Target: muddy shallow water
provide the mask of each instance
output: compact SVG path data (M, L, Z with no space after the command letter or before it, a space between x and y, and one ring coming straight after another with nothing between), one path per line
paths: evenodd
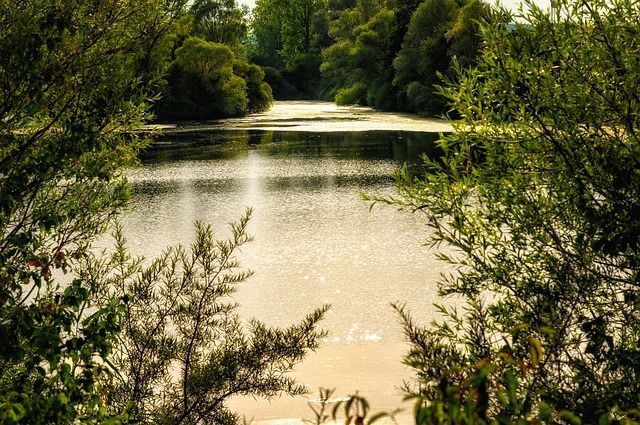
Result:
M433 318L437 277L448 268L435 259L435 253L424 246L429 233L416 214L388 206L374 206L360 199L363 192L372 195L394 195L392 172L404 162L417 163L421 154L436 155L434 144L437 134L425 132L389 131L367 131L373 122L384 122L374 116L360 122L360 131L321 131L282 129L282 121L271 127L210 127L190 127L168 133L142 155L142 165L127 172L134 188L134 207L124 222L131 249L150 258L172 243L189 243L193 235L193 222L200 219L213 225L219 236L229 235L226 224L237 219L248 206L254 209L248 231L255 240L241 249L240 263L256 273L236 293L243 319L254 317L271 325L287 325L295 322L313 309L327 303L332 306L321 326L330 332L322 347L297 368L298 379L315 391L319 387L336 387L337 397L358 390L371 399L375 409L390 409L399 406L402 395L398 388L412 375L400 362L406 347L392 302L405 303L422 322ZM311 416L305 399L285 397L269 402L240 399L232 400L232 407L254 420ZM315 110L307 101L308 110L302 118L317 117L310 122L282 113L280 119L337 130L345 122L354 123L352 117L323 115L328 104L321 103ZM266 123L259 115L252 123Z

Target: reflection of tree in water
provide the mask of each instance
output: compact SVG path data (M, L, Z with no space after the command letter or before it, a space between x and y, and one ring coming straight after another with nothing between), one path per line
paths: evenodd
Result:
M248 150L256 151L261 155L273 157L332 158L342 159L383 160L416 163L423 154L433 157L438 155L435 142L440 136L436 133L389 131L336 132L314 132L255 130L213 130L201 131L196 130L164 134L141 155L143 162L148 163L187 160L218 160L240 158L245 156Z

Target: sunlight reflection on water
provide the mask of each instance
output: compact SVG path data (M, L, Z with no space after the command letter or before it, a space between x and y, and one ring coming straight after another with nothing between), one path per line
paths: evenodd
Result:
M358 341L401 341L402 337L397 319L390 306L391 302L406 303L420 318L431 318L435 293L435 280L444 267L423 244L428 232L417 216L393 207L377 206L370 210L370 204L360 199L360 192L375 195L394 195L393 182L389 175L399 164L388 144L406 144L395 149L406 152L407 138L395 133L366 137L366 144L343 135L330 149L323 148L321 139L308 134L290 135L285 144L281 140L253 144L234 138L232 134L200 145L204 154L195 159L198 142L167 141L143 157L143 165L128 172L134 191L134 208L124 222L132 251L150 257L158 254L164 247L177 243L188 244L193 235L193 222L198 219L212 224L219 235L228 235L228 223L237 219L248 206L255 209L248 230L255 240L242 248L240 263L256 273L236 294L244 317L253 317L274 325L291 324L319 305L330 303L332 307L323 325L330 333L329 341L337 344ZM428 152L433 135L412 141ZM391 152L386 160L381 153Z

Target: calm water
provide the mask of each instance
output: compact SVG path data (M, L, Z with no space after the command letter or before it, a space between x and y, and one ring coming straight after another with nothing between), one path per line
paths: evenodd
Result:
M253 317L274 325L288 325L320 305L330 303L332 308L323 325L331 334L326 344L345 362L350 361L346 353L356 345L364 346L367 352L389 344L399 344L403 340L397 318L389 305L392 301L406 303L423 321L433 317L437 277L445 268L424 245L428 231L416 215L387 206L376 206L370 210L370 204L360 199L360 194L393 195L392 171L405 161L417 162L420 154L433 154L435 134L390 132L327 133L251 131L202 132L163 138L142 156L142 166L128 172L134 189L134 207L124 223L132 250L151 257L170 244L189 242L193 235L193 221L202 220L212 224L220 237L228 234L228 223L238 218L248 206L255 210L248 230L255 240L244 247L240 257L241 263L256 273L237 293L243 317ZM307 372L312 385L331 385L341 378L328 378L322 362L316 360L318 370ZM378 383L391 388L402 383L398 381ZM367 383L355 382L352 386L362 389ZM346 365L349 370L360 367L355 363ZM320 378L332 380L324 384Z

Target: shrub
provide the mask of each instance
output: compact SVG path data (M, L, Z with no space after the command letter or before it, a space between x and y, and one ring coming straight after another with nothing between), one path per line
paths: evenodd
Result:
M167 79L168 84L164 99L159 103L156 113L160 119L212 119L216 118L242 115L247 112L249 103L246 81L233 73L234 56L230 48L222 44L206 41L196 37L189 37L176 52L176 59L171 65Z
M163 34L172 24L179 12L172 3L144 0L138 2L102 1L53 1L0 2L0 181L0 423L93 423L126 419L126 410L108 416L98 383L112 374L105 364L119 329L121 306L118 300L107 302L99 309L89 309L91 297L98 291L95 284L72 275L64 276L88 251L93 239L104 230L107 222L121 210L128 198L128 190L120 171L122 166L131 162L136 152L146 141L137 131L149 112L145 103L153 94L159 70L152 59L164 42Z
M116 411L133 404L136 408L131 417L138 422L151 424L236 423L239 418L225 406L226 399L234 395L271 397L284 392L294 395L303 393L307 390L287 374L310 350L314 350L326 333L315 329L328 307L315 310L300 323L287 328L270 328L255 320L251 321L247 330L238 316L237 305L232 298L238 284L246 280L252 273L240 269L235 257L236 253L249 239L245 232L251 211L233 226L230 240L216 240L210 227L197 222L195 240L188 249L181 246L169 248L146 266L141 259L132 258L125 247L126 242L120 228L115 231L116 246L111 255L102 254L83 263L81 269L85 280L98 282L99 291L93 302L100 309L114 299L122 299L125 311L122 328L109 360L118 372L117 379L104 383L110 404Z
M481 28L485 48L476 68L458 72L459 82L440 90L464 119L455 125L455 133L439 141L443 157L425 160L426 173L416 177L405 168L396 175L400 199L386 200L418 211L433 230L432 245L449 247L440 256L455 267L455 272L440 281L440 294L468 301L464 311L451 307L441 307L446 319L428 328L413 325L405 315L405 325L413 347L406 361L416 369L418 385L413 391L433 404L444 401L442 386L470 378L473 365L505 355L515 359L533 358L519 378L517 396L533 407L543 402L557 411L570 411L589 424L616 408L627 410L640 406L640 320L639 309L640 237L640 144L637 137L640 126L640 63L637 56L640 10L628 0L573 2L558 0L552 16L533 5L517 24L504 25L512 19L506 10L495 11ZM497 396L481 400L482 391L473 395L489 419L506 414L515 422L528 419L523 411L506 410ZM496 388L503 375L487 375L486 388Z

